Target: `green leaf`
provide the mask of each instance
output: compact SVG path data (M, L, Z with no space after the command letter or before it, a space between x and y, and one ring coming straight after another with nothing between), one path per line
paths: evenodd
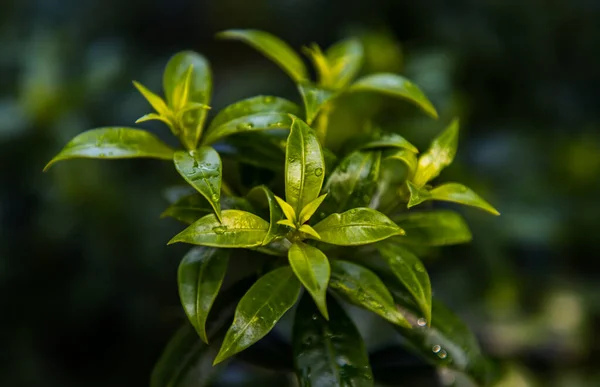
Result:
M296 83L308 79L306 67L297 53L286 43L272 34L263 31L247 29L245 30L237 29L239 30L228 30L217 34L217 38L235 40L241 41L251 46L273 61L287 73Z
M198 333L203 342L208 343L208 339L205 325L211 308L221 287L227 268L229 257L229 251L224 249L219 249L204 247L197 247L190 250L179 264L178 275L179 293L181 302L188 318Z
M430 277L421 261L416 255L406 248L396 244L385 243L378 246L378 250L394 274L413 296L422 312L427 324L431 324L431 306L432 300Z
M189 103L195 103L209 106L212 90L212 75L208 61L201 55L192 51L183 51L174 55L168 62L163 75L163 85L168 105L175 111L182 109ZM182 127L181 140L188 150L196 149L208 111L204 109L196 109L187 112L181 120ZM190 77L186 83L186 76Z
M269 229L261 245L267 245L279 237L286 234L286 230L282 227L278 226L278 222L284 218L283 212L277 202L275 195L264 185L255 187L248 193L247 198L258 201L260 197L264 197L268 204L270 216ZM261 191L264 195L260 195Z
M384 153L384 157L387 161L388 159L400 161L405 164L408 169L408 178L411 179L414 175L416 171L417 167L417 158L415 153L406 149L402 149L398 150L388 151Z
M158 114L154 113L149 113L137 119L135 122L137 124L149 121L156 120L160 121L166 124L173 132L173 123L167 118Z
M277 224L280 225L286 226L292 228L292 229L296 229L296 224L292 221L288 219L285 219L277 221Z
M329 193L331 200L326 201L327 209L331 212L338 212L358 207L365 207L369 206L375 192L380 173L381 157L381 152L377 151L355 151L342 160L329 177L325 186L325 190Z
M204 146L194 151L176 151L173 158L175 167L181 176L201 194L207 199L213 208L219 219L221 218L220 198L221 186L221 160L217 152L212 147Z
M433 200L453 202L478 208L488 212L494 215L500 215L500 213L486 201L469 188L459 183L447 183L436 187L429 192L430 196L423 200Z
M383 240L395 235L403 235L404 231L400 228L385 215L375 210L367 208L355 208L340 214L336 213L332 214L314 226L315 231L321 236L321 241L330 244L346 246L360 245L372 243Z
M319 81L319 85L326 86L330 84L330 70L328 61L320 47L315 43L313 43L308 46L302 47L302 51L311 61L316 71Z
M326 52L326 56L329 67L329 86L335 89L340 89L347 86L358 74L362 66L364 53L362 43L357 39L348 39L336 43L329 48Z
M430 116L437 119L438 115L434 107L424 94L419 87L404 77L395 74L387 73L379 73L365 76L359 79L348 89L350 92L363 91L376 92L405 99L415 104Z
M294 353L296 372L301 387L341 386L364 387L373 387L374 385L368 354L361 336L354 324L334 298L328 300L330 317L329 321L322 317L309 297L304 296L299 303L295 317L292 336L292 342Z
M319 207L323 201L327 196L327 194L323 194L316 199L309 203L305 205L299 215L299 224L303 224L307 222L309 220Z
M302 97L306 112L306 121L309 125L313 123L314 120L322 109L327 103L338 95L336 92L315 85L309 82L304 82L297 85L300 93Z
M213 209L208 201L203 196L196 194L188 195L181 198L171 205L161 214L161 218L167 217L171 217L184 223L191 224L203 216L213 213Z
M294 209L296 214L300 213L304 206L318 197L323 183L325 171L324 172L325 165L321 147L315 133L308 125L298 118L294 116L294 121L291 128L286 147L286 157L285 168L286 182L285 186L286 196L286 200Z
M210 144L230 135L243 132L279 129L289 129L292 123L292 119L288 114L300 114L300 108L294 103L282 98L269 96L256 96L235 103L220 111L211 123L204 136L203 140L203 144Z
M262 338L274 327L277 322L294 304L298 298L301 286L290 267L285 266L274 270L261 277L248 291L242 298L237 306L233 322L226 335L220 350L214 362L216 364L247 348Z
M326 301L326 293L330 276L330 267L329 262L325 254L318 249L302 242L297 242L292 245L288 253L288 258L291 266L297 277L311 295L323 316L329 320Z
M428 189L424 188L420 188L415 185L409 181L406 181L407 185L409 189L410 196L409 200L407 204L407 208L410 208L419 204L431 198L431 194Z
M472 235L466 222L461 215L455 212L447 210L437 210L439 211L415 212L409 212L398 215L393 218L396 223L406 231L406 235L400 239L396 240L406 244L414 245L437 246L450 245L464 243L471 241Z
M76 136L45 166L44 171L48 170L57 161L79 158L114 159L131 158L155 158L164 160L168 160L172 159L174 151L155 136L147 131L132 128L114 127L105 127L86 131Z
M319 240L321 239L319 234L309 225L307 224L302 224L304 225L300 226L299 231L304 233L310 236L314 239Z
M296 222L296 213L294 209L285 201L277 196L275 196L275 198L286 218L291 222L294 223Z
M433 140L428 150L420 156L416 173L412 181L419 188L423 186L429 181L438 176L441 171L452 163L456 154L458 143L459 123L458 119L454 119L444 131Z
M367 149L390 148L400 148L401 150L405 149L414 153L418 153L418 149L402 136L396 133L382 132L377 134L374 138L365 144L361 146L361 149Z
M134 85L138 90L150 104L157 113L162 116L167 117L170 115L170 110L164 100L159 96L152 92L143 85L137 81L133 81Z
M364 267L350 262L340 260L331 261L331 277L329 286L333 289L349 302L372 312L380 316L394 324L410 328L410 324L396 308L394 301L390 293L386 287L376 274Z
M238 210L226 210L222 212L222 221L220 222L213 213L201 218L173 238L169 242L169 244L180 242L213 247L234 248L247 248L260 246L268 233L269 228L269 224L261 218L251 213Z

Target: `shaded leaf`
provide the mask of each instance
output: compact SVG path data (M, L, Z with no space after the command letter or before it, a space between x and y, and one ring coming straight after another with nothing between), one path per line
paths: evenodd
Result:
M335 89L339 89L347 86L358 74L362 66L364 51L361 42L357 39L348 39L336 43L327 49L326 54L327 61L329 65L329 79L327 85Z
M390 148L398 148L407 150L414 153L418 153L418 149L402 136L396 133L384 132L379 133L372 139L365 144L361 146L361 149L367 149Z
M270 191L268 187L262 185L252 189L248 194L248 198L254 198L254 200L259 201L259 197L264 197L268 203L270 217L269 228L266 236L261 245L267 245L280 236L284 236L286 232L285 228L278 226L278 221L283 220L284 216L283 212L277 203L275 195Z
M308 79L306 67L296 52L286 43L277 37L269 33L263 31L247 29L244 30L239 29L235 30L228 30L217 34L217 37L223 39L238 40L246 43L253 47L277 64L296 82L302 81Z
M286 182L285 186L286 196L286 200L294 209L296 214L300 213L304 206L318 197L324 180L324 171L325 165L321 147L315 133L308 125L298 118L294 116L294 122L291 128L286 147L286 159L285 168Z
M235 103L221 110L213 120L206 132L202 141L205 144L213 143L226 136L238 133L250 131L256 131L272 129L289 129L292 123L292 119L289 114L296 115L300 113L300 108L294 103L282 98L270 96L256 96Z
M331 100L337 96L336 92L315 85L309 82L305 82L297 85L300 93L302 97L306 113L306 121L309 125L312 124L314 120L325 105Z
M374 383L368 356L362 337L353 323L333 297L328 300L329 312L331 317L328 321L320 315L310 297L303 296L296 311L292 342L294 353L296 372L301 387L333 386L356 387L372 387Z
M439 246L465 243L471 241L472 235L466 222L462 216L455 212L447 210L439 210L437 211L415 212L404 213L393 217L395 222L406 231L406 235L400 239L394 240L405 244L432 246Z
M141 117L134 122L137 124L149 121L156 120L160 121L164 123L170 127L172 131L173 129L173 123L167 118L158 114L154 113L150 113Z
M177 151L174 155L174 161L175 167L182 177L209 201L219 219L221 218L220 198L221 186L221 160L217 152L211 147L204 146L194 151Z
M400 161L405 164L408 169L408 176L407 174L408 179L411 179L416 171L417 165L417 158L415 153L406 149L399 149L401 150L388 151L384 153L384 157L387 161L387 159L396 160Z
M351 92L358 91L365 91L376 92L405 99L413 103L419 107L427 114L434 118L438 117L436 110L418 86L407 79L399 75L388 73L380 73L365 76L359 79L347 89Z
M189 195L183 196L172 204L161 214L161 218L167 217L171 217L184 223L191 224L203 216L213 213L213 209L209 202L200 194L195 193ZM249 212L253 212L253 207L246 199L232 196L223 196L221 199L221 210L235 209Z
M89 130L80 134L75 137L45 166L44 171L48 170L57 161L79 158L114 159L129 158L155 158L164 160L168 160L172 159L174 151L155 136L147 131L132 128L114 127L108 127Z
M236 309L234 320L226 335L220 350L214 362L216 364L245 349L263 337L274 327L277 322L294 304L298 298L301 287L291 268L286 266L272 271L260 278L248 291L240 301Z
M404 234L404 231L400 228L385 215L375 210L367 208L355 208L340 214L336 213L332 214L313 227L320 236L322 242L324 242L336 245L349 246L367 244L383 240L392 236Z
M417 170L412 181L414 185L420 188L428 182L438 176L443 169L452 163L456 154L458 143L459 123L458 119L454 119L444 131L433 140L428 150L419 157Z
M326 301L326 293L330 276L330 266L327 257L319 249L301 242L297 242L292 245L288 253L288 258L291 266L297 277L311 295L323 316L329 320Z
M169 244L180 242L213 247L234 248L246 248L255 247L261 245L269 230L269 223L257 216L248 212L237 210L224 210L222 213L222 221L220 222L215 215L211 214L199 219L190 226L174 237L169 242Z
M380 316L394 324L410 328L411 326L401 313L397 310L390 292L376 274L364 267L354 263L339 260L331 261L331 277L329 286L333 289L345 299L353 304L370 311Z
M206 323L209 312L217 296L226 273L229 257L229 250L204 247L197 247L190 250L183 259L179 265L178 274L179 293L181 302L188 318L204 342L208 344L208 338L206 332Z

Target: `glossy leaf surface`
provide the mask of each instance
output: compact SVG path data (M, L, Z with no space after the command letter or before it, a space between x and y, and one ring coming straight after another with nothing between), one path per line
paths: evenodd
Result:
M405 99L413 103L422 109L426 113L432 117L437 119L438 115L434 107L418 86L407 79L399 75L388 73L379 73L365 76L357 80L349 89L349 91L366 91L382 93L388 95Z
M271 96L256 96L235 103L221 110L213 120L206 132L202 141L205 144L210 144L230 135L243 132L278 129L289 129L292 123L289 113L296 115L300 113L300 108L295 104L285 99Z
M327 194L325 194L320 196L311 202L305 205L299 215L299 223L302 224L308 221L316 211L327 196Z
M296 311L292 340L296 371L301 387L333 386L348 387L372 387L374 383L368 356L362 337L353 323L335 299L331 298L328 301L330 316L329 322L321 316L310 297L303 296Z
M321 147L315 133L308 125L298 118L294 118L294 122L291 128L286 147L286 158L285 167L286 183L285 181L286 200L294 209L296 214L300 213L304 206L318 197L323 183L325 171L325 166Z
M274 327L277 322L294 304L298 298L301 288L300 282L296 278L291 268L286 266L269 272L258 280L241 299L236 309L234 320L226 335L220 350L214 362L216 364L247 348L263 337Z
M330 215L313 227L321 237L321 241L335 245L350 246L367 244L383 240L392 236L404 234L404 231L400 228L385 215L375 210L367 208L355 208L340 214L336 213Z
M48 169L55 163L62 160L81 158L114 159L129 158L155 158L164 160L168 160L172 159L174 151L155 136L147 131L131 128L111 127L90 130L82 133L73 138L45 167L44 170Z
M244 30L239 29L235 30L229 30L222 32L217 35L218 38L242 41L250 45L277 64L297 83L308 78L306 67L297 53L286 43L277 37L269 33L263 31L247 29Z
M319 234L309 225L307 224L303 224L298 230L306 234L314 239L319 240L321 239Z
M281 210L285 216L290 222L295 223L296 221L296 212L292 206L282 199L277 196L275 196L275 198Z
M255 247L261 245L269 230L269 223L257 216L248 212L237 210L226 210L222 212L222 220L221 222L212 214L202 217L169 241L169 244L180 242L213 247L234 248L246 248Z
M328 259L318 248L308 245L302 242L297 242L292 245L288 253L288 258L291 266L297 277L311 295L323 316L329 320L326 301L326 293L331 271Z
M218 218L221 218L220 198L221 188L221 160L217 152L211 147L204 146L194 151L179 151L175 152L173 160L174 160L175 167L182 177L210 202Z
M139 82L133 81L134 85L137 89L144 97L158 114L163 116L167 116L170 114L170 110L164 100L159 96L148 89L143 85Z
M277 224L277 222L284 219L284 214L277 202L275 195L266 186L262 185L252 189L248 194L248 198L254 199L256 201L260 201L261 196L265 198L269 209L269 228L265 237L262 243L263 245L267 245L280 236L285 235L286 231L285 228Z
M390 292L376 274L364 267L354 263L338 260L331 262L331 272L330 287L342 296L348 301L358 306L373 312L386 319L394 324L410 328L411 326L401 313L397 310Z
M396 244L383 243L377 247L380 253L394 274L398 279L409 291L416 301L427 323L431 324L431 308L432 296L430 279L425 267L419 258L412 252L406 248Z
M196 247L189 251L180 263L178 271L178 282L180 299L187 316L203 341L208 344L208 338L206 332L206 322L211 308L221 287L227 268L230 250L205 247Z
M494 215L500 215L500 213L486 201L469 188L459 183L447 183L436 187L429 192L430 196L422 201L427 200L433 200L453 202L478 208L488 212Z
M163 86L168 104L174 111L178 111L190 102L209 106L212 92L212 76L209 63L202 55L192 51L183 51L174 55L168 62L163 75ZM182 127L181 140L188 150L196 149L208 111L204 109L195 109L184 114L181 121ZM186 76L190 77L186 83Z
M438 176L443 169L452 163L456 154L458 145L459 122L456 118L444 131L433 140L428 150L420 156L416 173L413 179L413 183L419 188L431 180Z
M393 148L405 149L414 153L418 153L418 149L402 136L396 133L383 132L377 134L374 139L361 146L362 149Z
M406 231L406 235L393 241L413 245L437 246L450 245L464 243L471 241L472 235L466 222L460 214L449 210L439 210L435 211L413 212L404 213L393 217L395 222Z
M327 61L329 65L329 79L327 85L335 89L339 89L348 85L358 74L361 68L363 60L364 52L362 45L358 39L348 39L336 43L326 50L326 55Z
M325 190L329 193L330 198L327 202L327 209L331 212L338 212L347 210L358 207L368 207L375 192L377 182L379 178L381 159L381 152L377 151L355 151L342 160L330 175L325 186Z
M314 120L325 105L331 100L337 96L336 92L311 84L313 83L305 82L297 85L302 97L305 108L306 116L306 121L309 125L313 123Z

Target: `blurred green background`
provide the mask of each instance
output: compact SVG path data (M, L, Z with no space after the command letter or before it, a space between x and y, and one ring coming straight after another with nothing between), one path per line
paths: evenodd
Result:
M195 49L210 58L214 74L213 112L239 99L259 94L277 94L300 102L292 82L273 64L242 44L214 40L214 33L227 28L259 28L277 34L297 48L314 41L325 47L343 37L358 36L366 46L365 72L386 71L402 73L422 87L442 114L439 122L429 120L407 104L380 98L365 104L360 100L349 101L339 115L337 134L331 135L331 147L338 147L353 127L352 112L376 116L381 126L397 129L421 149L454 115L461 118L461 139L456 163L443 175L445 180L460 180L479 192L503 213L499 218L461 208L473 229L474 243L443 249L427 259L435 294L463 316L477 334L485 351L513 368L515 376L505 386L587 387L600 385L600 337L596 334L600 324L600 129L600 3L596 0L423 0L419 1L217 0L1 0L0 15L0 386L146 386L151 369L167 340L184 319L176 291L176 267L187 247L165 244L183 226L158 217L167 203L163 188L182 183L169 163L145 160L103 162L86 160L61 163L45 174L41 168L73 136L86 129L110 125L130 126L150 108L130 84L133 78L158 91L165 62L179 49ZM243 368L235 366L222 383L228 386L280 386L273 379L247 380ZM167 128L149 123L143 126L169 141Z

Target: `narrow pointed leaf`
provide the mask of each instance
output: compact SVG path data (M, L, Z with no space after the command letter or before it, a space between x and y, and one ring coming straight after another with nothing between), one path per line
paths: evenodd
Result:
M221 222L212 214L202 217L170 240L169 244L180 242L213 247L234 248L247 248L260 246L267 234L269 229L269 223L265 221L261 218L251 213L238 210L226 210L222 212L222 220Z
M235 103L220 111L211 123L202 140L204 144L208 144L213 143L225 137L233 134L251 131L255 131L279 129L289 129L292 123L292 119L289 114L300 115L300 108L294 103L282 98L270 96L256 96Z
M314 239L319 240L321 239L319 234L309 225L307 224L303 224L299 229L299 231L304 233L310 236Z
M206 322L212 306L221 287L227 268L230 250L205 247L196 247L189 251L180 263L178 271L178 277L179 293L181 302L188 318L196 330L203 342L208 343L208 339L206 331Z
M316 73L318 77L318 81L319 85L326 86L330 85L330 70L328 61L320 47L315 43L313 43L308 46L303 47L302 51L311 61L315 69Z
M320 236L322 242L337 245L347 246L360 245L372 243L386 239L392 236L404 234L404 231L393 222L385 215L375 210L367 208L355 208L340 214L334 213L323 220L313 227Z
M291 268L286 266L269 272L258 280L241 299L236 309L234 320L226 335L220 350L214 362L216 364L247 348L265 336L294 304L298 298L301 288L300 282L296 278Z
M306 82L298 84L298 88L302 97L305 108L306 116L306 121L309 125L313 123L314 120L325 105L331 100L337 96L336 92L314 85L309 82Z
M406 231L406 235L400 238L394 240L405 244L414 245L437 246L450 245L464 243L471 241L472 235L466 222L462 216L455 212L447 210L440 210L436 211L414 212L405 213L393 217L395 222Z
M189 103L197 103L209 106L212 92L212 77L210 67L208 61L201 55L192 51L183 51L174 55L169 61L165 69L163 76L163 85L167 101L169 106L176 111L182 108ZM190 150L195 149L200 138L206 117L209 112L205 109L196 109L186 113L180 122L183 126L180 136L183 143ZM191 71L189 82L185 82L189 71Z
M248 44L276 63L280 67L296 82L304 81L308 78L306 67L297 53L286 43L277 37L269 33L263 31L247 29L245 30L237 29L239 30L228 30L220 33L216 36L222 39L237 40Z
M377 151L355 151L342 160L341 162L330 175L325 186L325 190L329 193L330 198L325 203L326 208L331 212L338 212L347 210L358 207L368 207L372 199L376 189L380 173L381 159L381 152Z
M164 100L159 96L148 89L143 85L137 81L133 81L134 85L137 89L144 97L150 104L157 113L162 116L167 116L170 114L170 110Z
M285 216L290 222L295 223L296 221L296 213L292 206L282 199L277 196L275 196L275 198L280 208L284 214Z
M194 151L176 151L173 158L175 167L182 177L210 202L218 218L221 218L220 198L221 188L221 160L217 152L211 147L204 146Z
M162 122L166 124L171 128L172 126L171 120L170 122L168 118L155 113L150 113L138 118L135 122L136 124L154 120L157 120Z
M331 317L328 321L320 315L311 298L305 295L301 300L297 309L294 322L292 342L295 361L296 373L301 387L333 386L358 387L373 387L374 385L368 354L361 336L351 319L346 314L339 304L332 298L328 299L329 311Z
M331 263L331 272L330 287L348 301L358 306L368 310L380 316L396 325L411 328L410 324L396 308L394 301L390 293L384 284L375 273L362 266L346 261L336 260Z
M278 225L278 222L284 219L284 214L277 202L275 195L266 186L262 185L252 189L248 194L247 197L256 201L260 201L260 197L265 199L269 208L269 229L263 241L262 245L267 245L277 238L286 234L287 231L282 227Z
M348 90L352 92L357 91L363 91L376 92L405 99L413 103L423 110L427 114L434 118L438 118L438 114L432 104L418 86L407 79L399 75L388 73L380 73L376 74L368 75L357 80Z
M174 151L155 136L147 131L131 128L111 127L89 130L80 134L75 137L45 166L44 171L58 161L79 158L113 159L130 158L155 158L164 160L168 160L172 159Z
M421 187L431 180L438 176L441 171L452 163L457 152L459 128L459 121L455 118L444 131L433 140L428 150L420 156L416 173L413 182L417 187Z
M286 196L286 200L294 209L296 214L300 213L304 206L318 197L320 193L324 178L325 168L323 153L315 132L304 122L296 117L294 117L294 122L291 128L286 147L286 157L285 168L286 182L285 186Z
M388 151L384 153L384 159L398 160L404 163L408 169L408 179L412 179L416 171L418 162L417 157L415 153L406 149L402 149L398 150Z
M428 273L421 261L414 253L402 246L395 244L384 243L378 246L378 250L394 274L398 279L408 290L414 298L428 325L431 325L431 285Z
M327 61L329 65L329 86L335 89L339 89L347 86L358 74L362 66L364 52L363 47L358 39L348 39L336 43L326 50Z
M288 253L288 258L291 266L297 277L311 295L322 315L329 320L326 301L326 293L331 272L329 262L325 254L318 249L302 242L297 242L292 245Z
M286 226L292 228L292 229L296 229L296 224L292 221L288 219L283 219L276 222L278 223L276 224Z
M428 199L432 200L447 201L466 205L478 208L488 212L494 215L500 215L500 213L486 201L469 188L459 183L447 183L436 187L430 191L431 197Z
M407 185L409 189L410 196L409 200L407 204L407 208L410 208L422 203L427 200L431 199L431 194L429 190L425 188L420 188L415 185L409 181L407 181Z
M396 148L405 149L414 153L418 153L418 149L402 136L396 133L383 132L376 135L374 139L361 146L361 149L367 149L390 148Z
M309 220L319 207L323 201L327 196L327 194L323 194L316 199L309 203L305 205L305 206L300 213L299 218L299 223L302 224L306 223Z

